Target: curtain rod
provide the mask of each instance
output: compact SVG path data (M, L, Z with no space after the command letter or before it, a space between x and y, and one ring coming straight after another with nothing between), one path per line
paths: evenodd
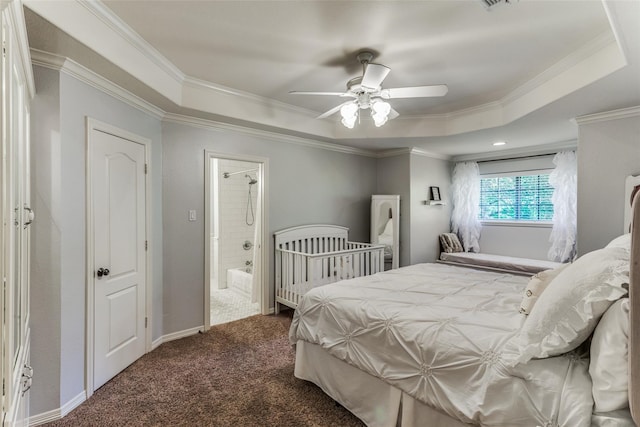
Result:
M518 157L503 158L487 160L480 160L476 161L476 163L480 163L495 162L513 160L519 160L532 158L553 156L557 153L550 153L546 154L530 155L526 156Z

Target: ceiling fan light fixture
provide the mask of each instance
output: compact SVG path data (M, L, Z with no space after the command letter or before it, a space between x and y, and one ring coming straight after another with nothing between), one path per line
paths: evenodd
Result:
M448 89L447 84L392 88L382 88L382 84L391 69L381 64L371 63L374 53L367 51L362 51L357 56L358 61L362 64L363 70L362 75L348 80L346 92L326 92L292 91L288 93L298 95L315 95L338 96L352 99L330 109L317 117L319 119L324 119L335 114L339 111L341 115L341 121L344 126L351 129L361 116L361 110L371 109L371 117L377 127L383 126L389 119L395 119L400 114L384 100L400 98L417 98L446 96ZM507 1L517 1L515 0L481 0L494 2Z
M388 121L388 117L391 110L390 104L382 100L378 100L371 104L371 113L374 123L376 127L380 127Z
M351 102L346 104L345 104L340 108L340 112L343 119L348 120L357 116L357 112L359 108L358 104L355 102Z
M385 116L377 114L373 114L372 117L374 121L374 123L376 127L380 127L384 125L388 120L388 116Z
M353 129L355 125L355 123L357 119L357 115L355 115L349 118L343 118L342 121L341 121L344 126L349 129Z
M381 114L385 116L388 116L391 110L391 108L390 104L386 102L381 100L377 100L371 106L373 114Z
M346 127L350 129L354 128L358 115L359 105L355 102L352 102L345 104L340 108L340 112L342 117L342 124Z

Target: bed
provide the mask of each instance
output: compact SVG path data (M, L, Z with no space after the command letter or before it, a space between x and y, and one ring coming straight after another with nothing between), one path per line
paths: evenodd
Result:
M312 382L370 426L460 426L475 425L500 426L633 426L640 418L640 296L636 289L640 284L640 227L636 226L627 241L628 249L614 245L592 255L586 254L552 280L529 316L517 312L524 291L531 279L525 276L439 264L421 264L331 284L312 290L300 301L292 322L289 338L296 347L295 376ZM602 410L607 402L594 385L600 381L597 369L624 368L624 388L622 408L594 411L594 401ZM608 329L600 328L614 308L621 312L626 303L628 334L616 343L629 351L601 344L596 337L607 336ZM582 320L557 297L558 285L577 274L575 287L567 291L582 310L575 313L592 312ZM603 349L626 362L596 362L594 348ZM634 224L640 224L640 197L636 197L632 216ZM586 287L583 282L598 282L586 297L574 297ZM596 274L589 269L600 268L594 256L606 258L607 267ZM568 326L554 317L569 312ZM543 338L532 340L541 332ZM594 329L593 340L588 339Z
M335 225L316 224L287 228L274 233L275 245L275 288L276 314L280 309L281 304L295 309L303 295L313 288L346 279L374 274L384 270L384 254L385 246L358 242L348 241L348 228Z

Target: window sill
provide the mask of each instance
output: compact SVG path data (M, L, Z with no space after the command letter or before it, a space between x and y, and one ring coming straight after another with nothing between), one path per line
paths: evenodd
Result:
M543 221L519 221L497 220L481 220L481 224L484 226L495 226L518 227L522 227L545 228L553 228L553 222Z

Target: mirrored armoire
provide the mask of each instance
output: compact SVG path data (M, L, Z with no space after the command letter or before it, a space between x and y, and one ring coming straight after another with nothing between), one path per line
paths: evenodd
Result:
M399 225L400 195L373 195L371 207L371 235L370 239L372 244L385 244L384 255L385 270L394 269L399 268L399 246Z

